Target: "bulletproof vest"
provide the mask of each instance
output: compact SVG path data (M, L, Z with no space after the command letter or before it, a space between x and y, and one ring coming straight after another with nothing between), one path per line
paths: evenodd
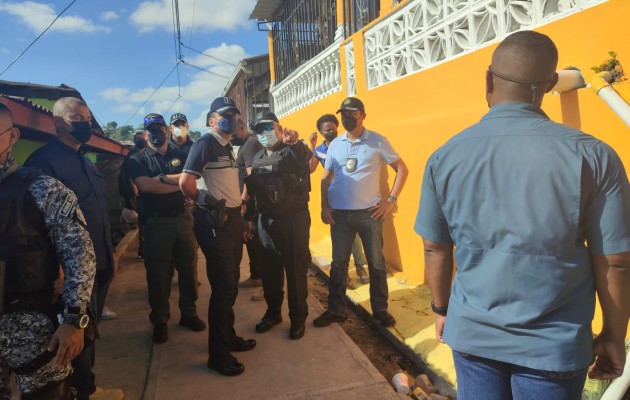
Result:
M39 171L29 168L20 168L0 183L0 260L5 262L4 313L19 311L38 311L50 303L54 280L58 278L58 271L59 265L54 246L48 236L42 214L28 195L28 188L35 178L41 175Z
M310 172L307 165L300 165L286 147L269 156L263 151L256 156L253 163L251 175L246 178L248 191L253 190L258 210L267 215L279 215L288 212L306 209L309 198L310 186Z

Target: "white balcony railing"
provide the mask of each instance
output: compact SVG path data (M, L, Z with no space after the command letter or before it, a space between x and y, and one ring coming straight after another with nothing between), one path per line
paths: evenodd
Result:
M500 40L513 32L524 29L530 29L567 16L608 0L519 0L410 0L407 4L367 30L364 36L364 43L368 89L374 88L471 52Z
M336 92L341 91L340 66L340 53L339 40L335 42L321 53L297 69L287 78L277 85L272 87L270 91L274 101L274 112L280 118L292 113Z

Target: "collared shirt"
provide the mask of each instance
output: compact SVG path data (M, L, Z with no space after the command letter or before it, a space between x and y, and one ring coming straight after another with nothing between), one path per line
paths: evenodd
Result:
M239 181L241 193L243 191L244 185L244 180L247 175L246 168L251 167L255 156L263 147L257 139L257 138L250 134L246 139L244 144L239 148L237 155L237 161L239 169Z
M153 150L148 145L144 152L136 154L129 159L127 168L130 175L134 181L141 177L148 177L153 178L161 174L168 175L181 173L186 159L186 154L168 147L165 153L161 154ZM180 190L174 192L165 194L156 194L140 192L140 196L143 202L143 212L147 217L156 216L170 216L184 211L184 196Z
M32 153L26 162L24 166L38 168L46 174L57 179L76 194L79 206L85 217L96 256L96 266L97 270L113 268L113 250L108 213L108 207L106 193L106 187L104 175L85 157L79 152L57 140L52 140L50 143Z
M589 254L611 254L630 251L630 189L624 168L616 153L605 143L580 131L553 122L540 110L534 111L529 103L496 104L479 122L454 137L431 156L426 167L415 229L423 238L435 242L454 242L457 269L452 288L444 334L444 338L451 348L458 351L540 370L571 371L588 367L592 357L592 338L591 323L594 314L595 290Z
M329 146L324 168L334 172L334 178L328 190L328 202L330 207L334 209L353 210L367 209L379 203L381 199L379 182L382 163L390 164L400 159L399 155L393 149L387 138L375 132L365 129L361 137L352 142L347 139L347 132L333 140ZM352 158L356 159L356 169L351 172L347 170L347 161Z
M325 167L325 161L326 159L329 146L327 145L326 141L324 141L318 146L314 149L314 155L317 160L321 163L322 167Z
M203 178L209 193L216 199L226 199L226 207L237 207L241 205L241 194L239 187L238 166L231 145L219 134L211 130L208 135L203 136L194 143L190 151L188 159L184 167L184 172L191 173Z
M185 141L181 144L174 141L172 135L168 135L168 141L167 139L169 147L170 148L183 152L187 154L189 153L190 149L194 143L195 142L191 140L189 136L187 136Z

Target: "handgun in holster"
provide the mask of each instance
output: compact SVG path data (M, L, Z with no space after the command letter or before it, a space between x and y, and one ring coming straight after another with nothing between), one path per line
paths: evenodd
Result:
M205 209L209 222L212 227L221 228L223 227L227 218L226 209L226 199L216 199L211 195L207 194L204 199L205 204L198 204L201 208Z

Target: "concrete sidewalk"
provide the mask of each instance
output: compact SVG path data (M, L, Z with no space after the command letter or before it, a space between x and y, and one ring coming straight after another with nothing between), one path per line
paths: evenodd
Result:
M230 399L393 399L403 398L397 394L356 345L337 324L324 328L314 328L311 321L322 312L323 308L312 296L308 298L310 314L304 339L293 341L288 338L289 322L286 302L282 313L285 321L264 334L256 333L254 327L265 311L265 302L252 302L249 296L258 289L241 289L235 306L237 335L256 339L257 347L249 352L233 354L245 365L245 373L236 377L225 377L207 368L207 331L197 333L179 327L178 294L177 284L173 284L171 298L171 320L169 324L169 341L160 345L152 344L152 327L148 319L149 311L143 262L135 259L136 250L132 244L120 259L120 271L110 289L107 305L118 313L118 318L100 323L101 338L97 343L97 359L95 370L98 386L123 389L127 400ZM206 321L210 289L205 272L205 259L199 251L198 271L201 284L199 290L198 315ZM245 250L241 269L241 281L249 277L248 262Z

